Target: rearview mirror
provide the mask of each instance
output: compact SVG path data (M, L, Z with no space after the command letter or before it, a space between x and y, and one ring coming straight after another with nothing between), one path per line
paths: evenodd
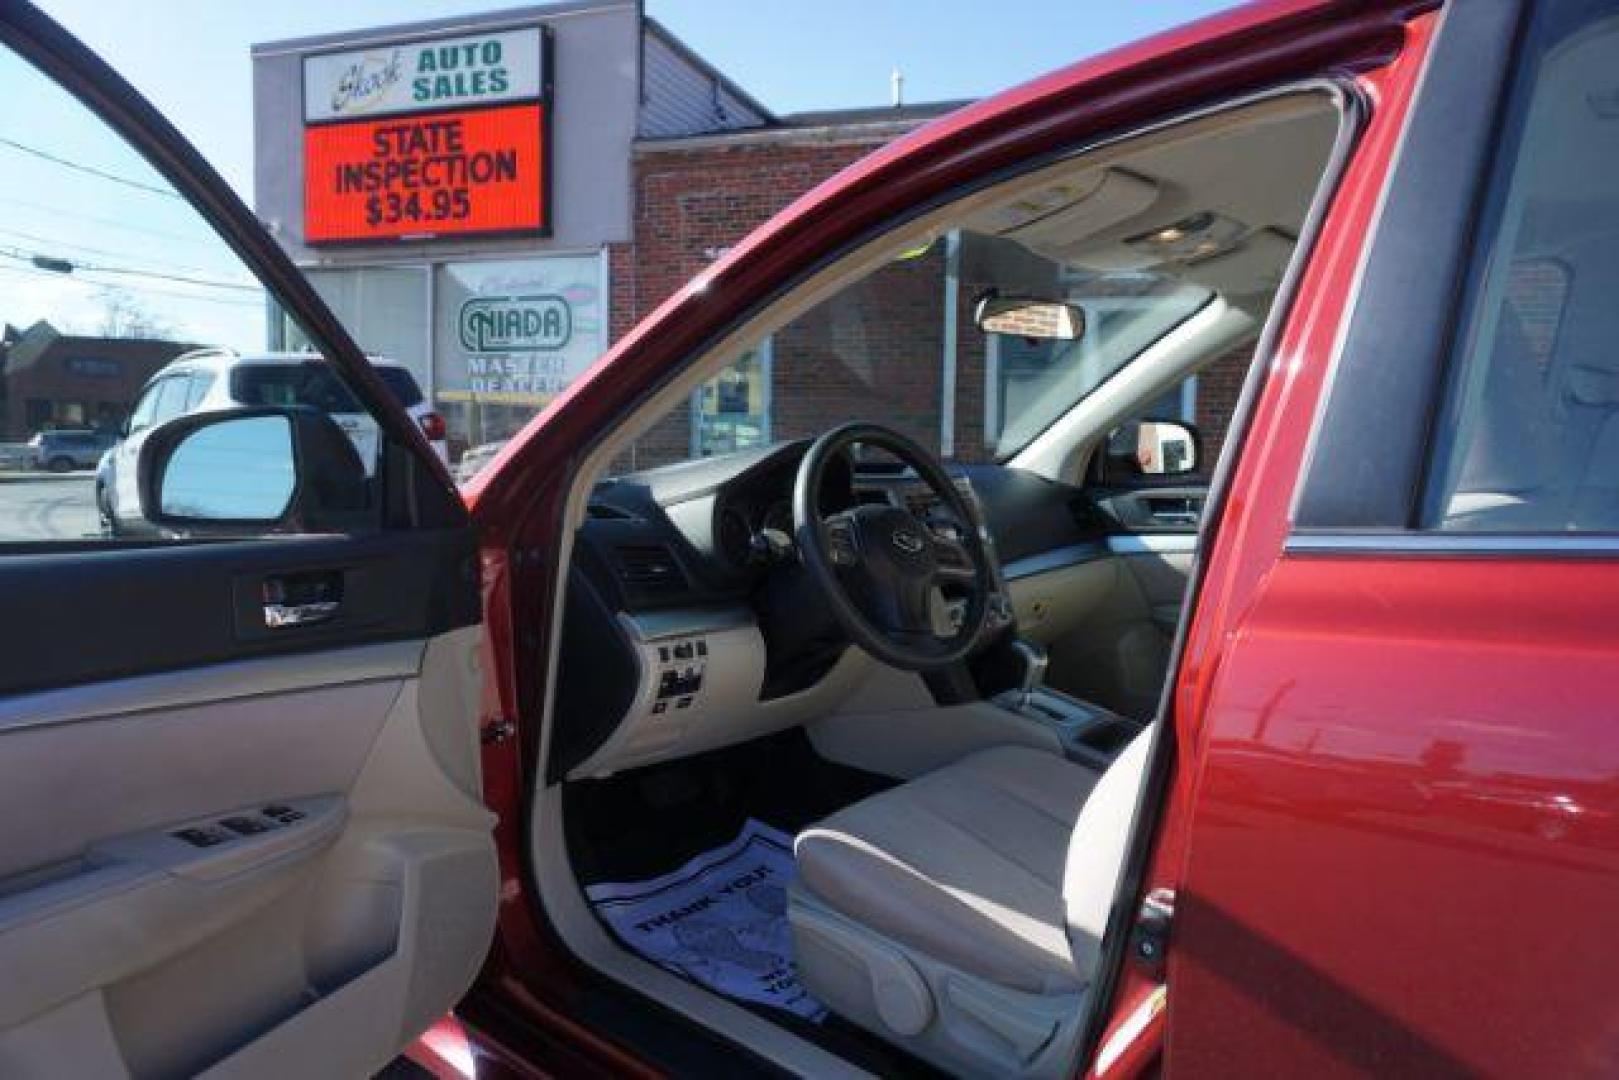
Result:
M366 471L350 439L327 413L307 408L256 407L189 414L155 427L142 445L136 469L142 516L152 524L189 533L237 534L273 531L325 531L354 524L354 514L370 505Z
M974 314L976 324L984 332L1032 339L1075 341L1084 335L1086 323L1083 307L1065 301L1012 297L988 296L978 301Z
M1162 419L1146 419L1128 423L1115 430L1107 440L1107 471L1111 477L1169 477L1196 473L1200 467L1200 440L1195 428L1183 421Z

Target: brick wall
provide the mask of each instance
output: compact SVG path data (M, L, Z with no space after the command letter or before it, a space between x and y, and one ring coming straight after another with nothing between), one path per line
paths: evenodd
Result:
M891 264L815 307L773 336L771 438L779 440L815 435L834 422L865 418L900 428L931 448L940 447L945 246L941 240L924 254ZM639 147L633 163L634 242L609 248L611 292L610 336L616 341L671 294L756 227L813 186L880 145L880 140L740 139ZM985 352L983 336L973 328L971 305L987 284L964 277L959 290L953 454L958 460L982 460L993 456L985 434ZM1245 346L1200 373L1197 412L1207 463L1212 466L1221 449L1252 351ZM676 407L614 464L618 470L648 467L688 458L693 440L690 410Z
M922 257L893 265L823 303L777 333L773 340L772 439L797 438L823 430L830 419L863 418L883 421L938 446L942 318L942 245ZM610 249L612 285L610 332L615 341L688 280L775 213L821 181L875 149L883 140L737 140L702 140L687 148L661 147L638 149L633 168L635 242ZM642 438L618 466L644 468L689 456L692 422L686 409L675 409Z
M1253 345L1244 345L1211 364L1198 373L1195 421L1201 435L1203 457L1200 466L1203 472L1211 470L1223 448L1253 353Z

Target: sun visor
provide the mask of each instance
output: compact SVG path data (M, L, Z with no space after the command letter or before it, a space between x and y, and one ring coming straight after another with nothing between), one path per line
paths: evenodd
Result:
M971 233L965 235L961 250L961 281L970 284L992 284L1002 295L1056 296L1061 294L1060 278L1062 269L1060 265L1011 240Z

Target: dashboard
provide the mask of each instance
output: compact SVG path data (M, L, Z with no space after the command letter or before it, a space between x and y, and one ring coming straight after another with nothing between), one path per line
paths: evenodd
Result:
M829 713L860 683L873 661L852 647L792 553L792 491L808 439L612 477L597 484L576 539L565 601L556 731L550 767L554 779L599 776L752 738ZM996 465L950 468L958 487L982 507L1001 562L1021 554L1020 534L1042 545L1070 540L1075 519L1065 506L1074 489ZM823 516L869 502L902 506L943 528L936 496L916 477L899 469L843 459L829 467L820 497Z

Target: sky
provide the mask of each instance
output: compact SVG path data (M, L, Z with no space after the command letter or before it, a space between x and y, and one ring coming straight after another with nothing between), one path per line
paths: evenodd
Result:
M1229 6L1232 0L800 0L646 0L648 13L775 112L788 112L886 104L892 69L902 71L908 101L948 100L988 95L1074 61ZM499 0L128 0L36 0L47 12L96 50L169 116L238 190L250 197L252 164L250 46L258 42L510 7Z
M149 320L174 339L252 347L264 339L264 302L250 276L190 208L143 162L43 77L0 52L0 85L6 86L7 104L0 117L0 319L23 328L42 318L63 331L109 333L110 310ZM1094 0L647 0L646 12L777 113L887 104L892 70L902 72L907 102L954 100L989 95L1068 63L1219 10L1226 0L1155 0L1132 4ZM46 11L98 52L169 117L252 206L253 156L250 48L254 43L510 7L487 0L36 0Z

